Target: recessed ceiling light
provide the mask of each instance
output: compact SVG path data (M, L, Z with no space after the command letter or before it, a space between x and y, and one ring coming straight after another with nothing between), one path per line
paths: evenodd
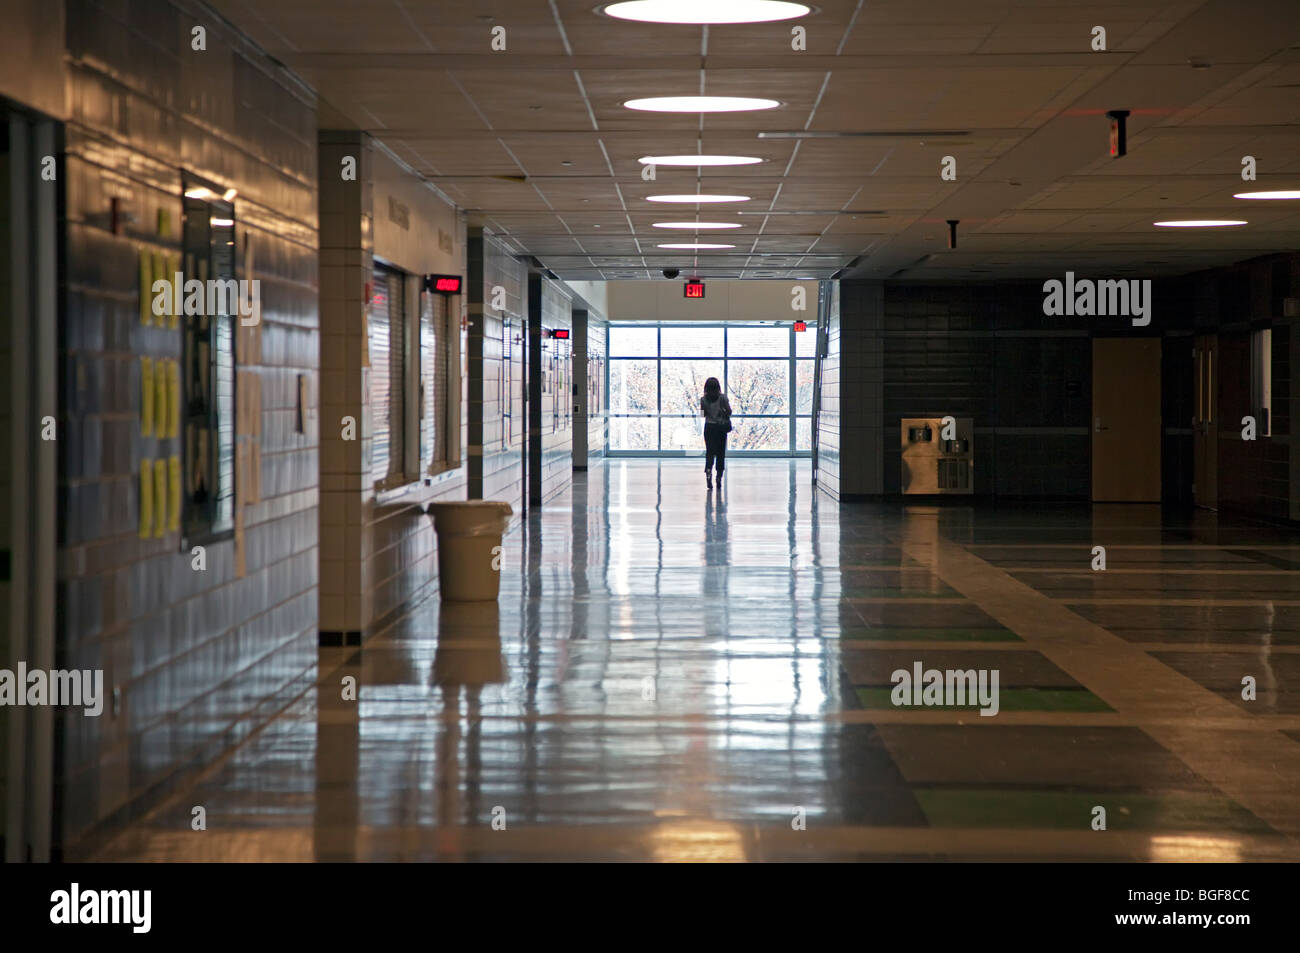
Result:
M1201 228L1241 226L1248 223L1242 220L1208 220L1177 220L1154 222L1153 225L1160 227Z
M660 223L654 223L653 227L675 229L694 229L698 230L707 229L723 229L738 228L742 227L740 223L702 222L664 222Z
M764 161L760 158L743 156L715 155L666 155L662 156L648 156L642 157L638 160L641 164L671 166L719 166L755 164Z
M608 5L603 12L611 17L642 22L680 24L723 24L769 22L800 17L810 13L810 8L804 4L774 0L627 0Z
M1246 192L1234 194L1234 198L1256 200L1293 200L1300 199L1300 190L1287 190L1261 191Z
M659 195L646 197L649 201L669 203L693 203L700 204L704 203L735 202L750 201L750 196L711 194L684 194L680 195Z
M644 111L680 113L729 112L762 110L774 108L780 105L780 101L763 98L711 96L673 96L645 98L626 101L623 105L630 109Z
M660 244L656 247L667 249L699 250L703 249L725 249L737 247L731 244L697 243L668 243L666 244Z

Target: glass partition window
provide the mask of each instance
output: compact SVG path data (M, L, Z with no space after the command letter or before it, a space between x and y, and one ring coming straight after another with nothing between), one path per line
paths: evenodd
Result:
M640 324L611 325L608 332L609 452L703 455L703 423L698 406L706 379L718 377L733 407L733 425L728 452L800 455L810 452L815 325L797 333L791 324L732 323L725 325Z

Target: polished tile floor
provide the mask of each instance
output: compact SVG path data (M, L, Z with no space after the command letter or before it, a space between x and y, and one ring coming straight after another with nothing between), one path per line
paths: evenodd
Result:
M732 460L723 491L706 492L698 461L636 459L602 462L508 536L498 606L424 603L358 648L321 649L318 684L178 796L116 835L96 860L1229 860L1300 859L1300 535L1203 516L1170 516L1157 507L1066 504L983 506L838 505L811 486L808 461ZM982 716L977 705L893 705L891 673L920 668L998 673L998 714ZM207 830L191 830L194 806L206 809ZM1094 546L1106 547L1106 571L1092 570ZM341 698L347 676L359 684L358 701ZM1243 700L1243 679L1254 679L1254 700Z

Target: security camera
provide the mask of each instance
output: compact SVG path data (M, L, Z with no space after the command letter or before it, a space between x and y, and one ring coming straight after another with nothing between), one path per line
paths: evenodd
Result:
M665 268L663 272L664 277L668 279L674 279L678 277L680 273L679 269L675 268Z

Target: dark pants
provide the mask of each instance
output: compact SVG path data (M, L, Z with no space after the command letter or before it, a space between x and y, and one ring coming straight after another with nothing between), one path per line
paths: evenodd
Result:
M716 470L719 475L724 469L727 435L727 430L723 426L705 422L704 429L704 435L706 446L706 473L711 469L716 461Z

